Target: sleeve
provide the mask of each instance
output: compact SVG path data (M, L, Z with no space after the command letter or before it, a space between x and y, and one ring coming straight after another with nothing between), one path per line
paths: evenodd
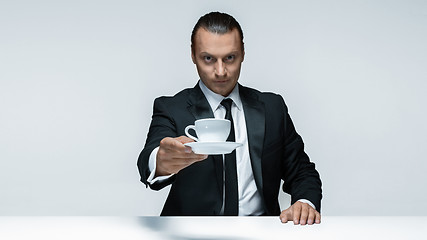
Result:
M143 149L139 156L137 164L139 172L141 177L140 180L147 186L154 190L159 190L172 183L175 177L173 176L170 177L161 181L148 181L151 173L149 164L150 156L153 152L153 150L159 146L162 139L166 137L177 137L176 126L174 121L168 112L168 108L167 97L159 97L154 102L152 119L144 148Z
M288 113L286 106L282 98L285 111L284 146L282 172L282 179L284 180L283 191L291 195L291 202L292 204L301 199L307 200L313 204L316 210L320 212L320 204L322 196L322 185L319 174L315 168L315 164L310 161L309 156L305 153L303 141L301 137L296 131L292 121Z
M150 174L147 180L148 183L152 185L158 181L159 181L159 183L168 179L172 176L175 174L173 174L166 176L161 176L155 177L156 165L156 161L157 161L156 157L159 147L158 147L154 149L150 155L149 160L149 168Z
M306 199L299 199L298 201L303 203L307 203L308 204L316 210L316 209L315 205L308 200Z

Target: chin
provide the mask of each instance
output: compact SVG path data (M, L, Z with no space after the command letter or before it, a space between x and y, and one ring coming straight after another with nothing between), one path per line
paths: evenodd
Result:
M226 96L233 90L234 86L232 83L228 82L223 82L219 83L217 82L207 87L210 89L214 92L223 96Z
M217 89L219 90L215 92L225 97L226 96L227 96L231 93L232 89L228 89L220 88L222 89Z

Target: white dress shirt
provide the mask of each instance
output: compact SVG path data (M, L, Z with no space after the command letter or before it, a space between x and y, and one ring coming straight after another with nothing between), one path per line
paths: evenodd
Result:
M262 215L264 212L261 202L261 197L257 189L254 178L250 159L246 124L244 111L239 93L238 85L237 83L232 92L226 98L232 99L233 101L231 112L233 118L235 133L235 141L244 145L236 149L236 160L238 184L239 212L239 216L258 215ZM226 97L215 93L205 86L202 81L199 81L199 85L207 100L211 108L215 118L224 119L225 117L226 111L225 107L221 105L221 101ZM158 147L150 153L149 166L149 170L152 172L147 180L151 183L164 180L172 176L161 176L154 178L156 167L156 158ZM312 203L304 199L298 200L307 203L314 207Z

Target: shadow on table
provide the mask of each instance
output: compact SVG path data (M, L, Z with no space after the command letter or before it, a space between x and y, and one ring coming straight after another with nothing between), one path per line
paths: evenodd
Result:
M199 222L196 227L188 226L192 223L188 221L181 222L180 219L176 219L167 217L139 217L139 224L148 229L152 231L157 233L162 239L185 240L244 240L242 239L248 240L247 236L243 238L238 236L232 235L228 236L224 231L221 231L221 227L215 226L208 223L201 230Z

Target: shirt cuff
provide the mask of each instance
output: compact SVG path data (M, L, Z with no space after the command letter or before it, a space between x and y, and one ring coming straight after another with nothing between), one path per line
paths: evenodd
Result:
M313 203L312 204L309 200L305 199L299 199L298 201L303 203L307 203L308 204L316 210L316 208Z
M151 153L149 157L149 161L148 165L150 173L149 178L148 176L147 182L151 184L158 182L161 183L161 182L166 180L172 176L175 174L173 174L166 176L161 176L155 177L156 167L156 163L157 159L156 158L159 147L156 147Z

